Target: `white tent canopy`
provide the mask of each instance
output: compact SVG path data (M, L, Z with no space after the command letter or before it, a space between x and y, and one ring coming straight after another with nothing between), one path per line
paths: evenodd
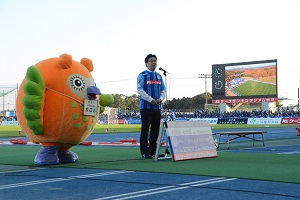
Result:
M15 109L16 105L16 97L18 89L18 84L14 85L0 85L0 99L2 96L2 101L0 101L0 108L1 112L0 115L2 115L2 117L5 113L5 111L7 111Z

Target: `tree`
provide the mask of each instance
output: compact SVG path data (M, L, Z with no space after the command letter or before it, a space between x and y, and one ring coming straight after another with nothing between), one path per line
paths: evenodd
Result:
M139 112L139 96L135 94L134 94L130 96L126 96L123 94L112 94L112 95L114 98L114 103L110 106L116 108L120 108L120 112L123 114L131 114L135 112Z
M172 100L168 100L168 102L164 102L164 106L168 105L168 109L177 110L188 110L186 109L193 110L203 108L204 110L206 99L206 95L207 94L203 93L190 98L191 97L184 97L180 99L179 98L177 99L173 98ZM130 96L126 96L123 94L111 94L114 98L114 103L110 106L116 108L120 108L120 112L124 115L125 114L129 114L138 113L139 111L139 104L140 96L135 94L134 94ZM212 99L212 95L208 92L207 95L208 103L211 103Z
M172 100L168 102L168 108L171 109L175 110L188 109L195 109L204 108L205 106L206 99L206 95L205 93L194 96L194 97L191 98L189 97L184 97L181 99L177 99L173 98ZM209 93L207 93L208 104L212 102L212 95Z

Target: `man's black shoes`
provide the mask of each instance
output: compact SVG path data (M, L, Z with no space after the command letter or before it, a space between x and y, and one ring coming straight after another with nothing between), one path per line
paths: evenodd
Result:
M142 158L144 159L148 159L155 158L155 153L154 155L147 153L146 154L142 154ZM167 155L163 154L159 154L158 157L164 157Z
M152 156L148 153L144 153L146 154L142 154L142 158L145 159L150 159L154 157Z

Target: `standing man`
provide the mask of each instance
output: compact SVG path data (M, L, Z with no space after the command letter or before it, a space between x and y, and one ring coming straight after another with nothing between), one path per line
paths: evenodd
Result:
M157 144L157 140L159 132L161 116L161 105L162 101L166 96L166 88L161 75L155 71L157 64L157 58L155 54L150 54L145 58L145 62L147 69L139 74L137 78L137 91L140 96L140 110L142 125L141 124L140 147L140 151L142 155L142 158L154 158ZM150 134L148 138L149 129L150 127Z

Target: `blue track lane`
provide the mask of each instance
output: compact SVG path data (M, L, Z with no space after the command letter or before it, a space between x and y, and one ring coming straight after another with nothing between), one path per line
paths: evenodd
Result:
M300 185L288 183L252 180L221 177L198 176L173 174L125 171L99 170L93 169L55 168L42 168L21 170L12 168L11 172L0 172L0 200L41 199L87 200L94 199L137 199L158 200L183 199L187 200L204 199L218 199L235 200L239 199L248 200L292 200L300 199ZM300 144L298 145L270 147L271 146L262 147L248 148L237 151L242 151L260 153L289 153L298 154L300 151ZM139 133L133 133L115 134L112 133L108 134L91 135L87 140L94 141L108 141L112 142L127 138L132 138L139 139ZM264 128L267 132L265 139L287 138L296 137L295 128ZM225 129L221 131L229 131Z

